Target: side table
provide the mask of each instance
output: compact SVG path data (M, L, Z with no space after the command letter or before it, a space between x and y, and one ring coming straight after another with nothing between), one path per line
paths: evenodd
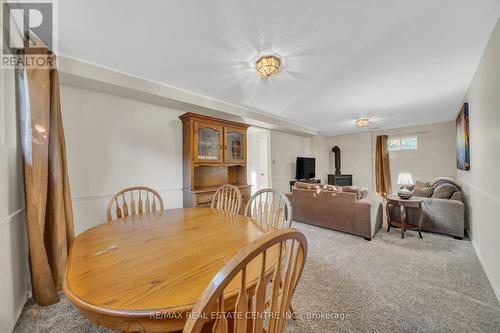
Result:
M404 235L406 230L417 230L420 238L422 239L421 228L423 219L423 215L422 200L417 198L402 199L397 196L389 196L385 199L387 200L386 207L388 227L387 231L389 231L391 227L401 228L401 236L404 240ZM411 208L419 210L419 219L417 225L407 223L407 209ZM399 207L400 213L400 220L398 221L391 217L391 207Z

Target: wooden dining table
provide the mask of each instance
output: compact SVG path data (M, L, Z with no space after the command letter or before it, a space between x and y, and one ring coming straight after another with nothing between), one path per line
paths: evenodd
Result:
M128 217L95 226L76 237L71 246L63 289L70 301L89 319L99 325L127 332L165 332L182 330L192 308L212 279L227 262L240 250L248 244L274 229L260 224L251 218L208 208L183 208ZM248 289L255 286L260 271L261 259L257 258L247 268ZM225 298L236 297L240 283L238 275L225 291ZM279 256L277 250L274 256L272 252L266 258L266 269L270 276Z

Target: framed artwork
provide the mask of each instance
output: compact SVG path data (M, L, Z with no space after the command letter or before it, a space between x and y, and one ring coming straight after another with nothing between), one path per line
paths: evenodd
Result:
M469 110L468 103L464 103L456 119L456 155L457 167L458 169L467 171L470 170L470 163L469 124Z

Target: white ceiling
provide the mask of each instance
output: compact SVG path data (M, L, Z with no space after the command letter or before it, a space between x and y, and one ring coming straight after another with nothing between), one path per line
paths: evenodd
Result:
M59 47L62 54L231 103L274 115L315 128L325 134L337 134L357 131L353 124L354 119L364 116L371 117L374 127L391 128L451 120L458 110L491 32L500 14L500 0L287 0L278 1L246 0L167 0L132 1L116 0L59 0ZM283 58L284 65L280 76L264 79L255 74L253 62L260 54L275 53Z

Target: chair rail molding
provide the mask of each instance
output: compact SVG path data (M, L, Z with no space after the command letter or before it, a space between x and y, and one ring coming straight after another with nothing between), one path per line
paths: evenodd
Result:
M495 204L499 206L500 206L500 198L497 198L473 184L467 181L461 177L457 177L458 183L460 184L464 184L468 187L476 191L487 198Z
M72 197L72 201L85 201L103 199L110 199L116 194L114 193L105 193L103 194L85 195ZM160 189L156 190L160 193L169 192L178 192L176 191L182 192L182 187L176 187L172 188L168 188Z
M2 220L0 222L0 228L6 224L13 221L19 215L25 211L25 207L19 209Z

